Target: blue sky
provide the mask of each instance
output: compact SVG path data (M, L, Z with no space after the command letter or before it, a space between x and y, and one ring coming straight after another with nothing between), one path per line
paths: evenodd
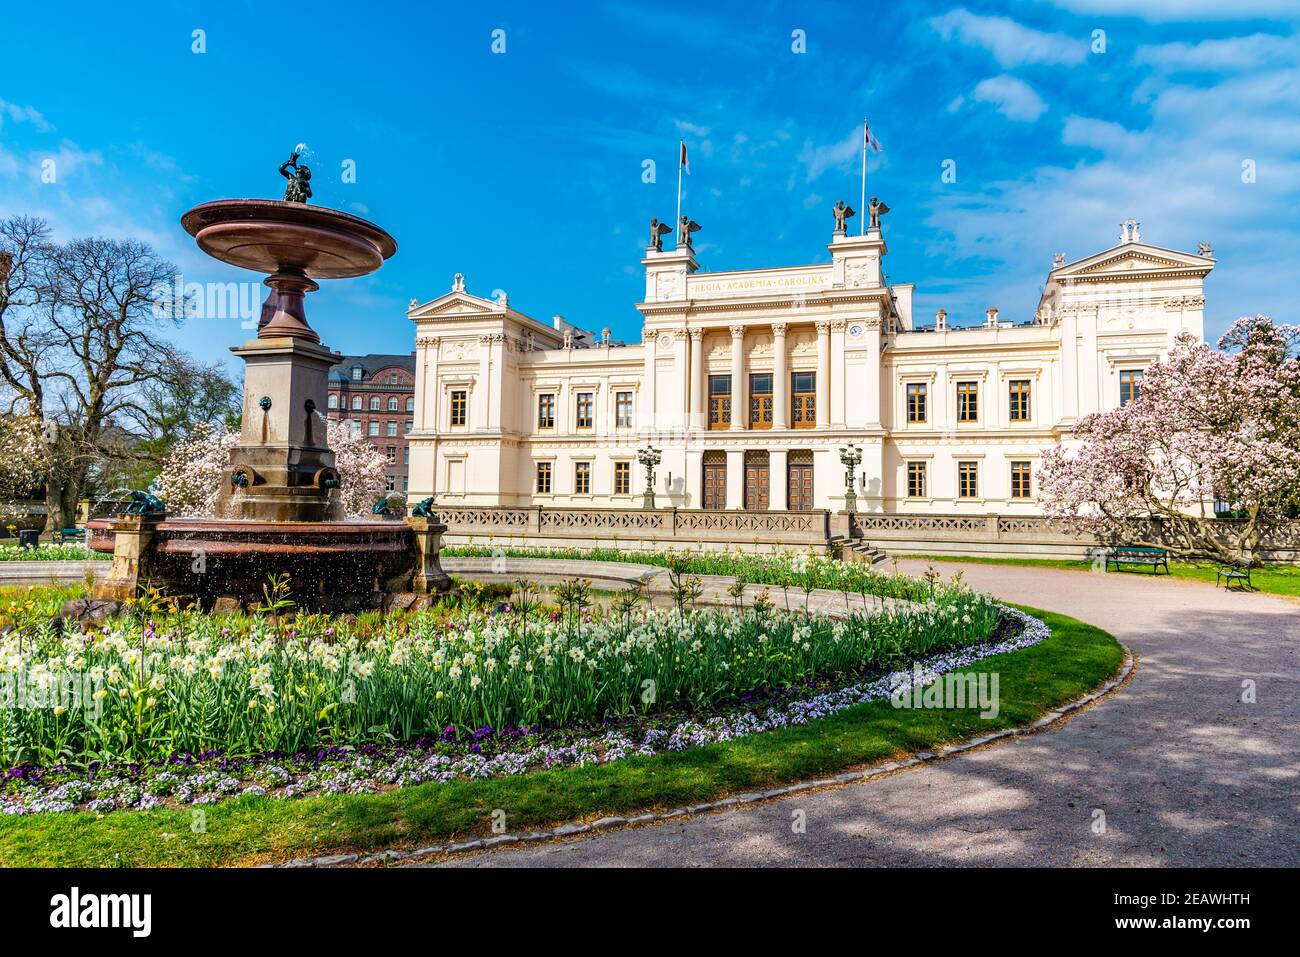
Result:
M28 213L47 217L60 237L89 234L143 237L178 264L188 282L255 278L204 259L177 224L186 208L210 198L281 195L277 166L299 141L310 145L316 202L370 217L395 235L400 251L375 277L327 283L308 300L310 318L327 344L344 352L410 351L413 338L405 303L443 294L459 270L475 294L507 290L512 305L543 320L557 313L585 327L638 338L642 256L649 217L674 215L676 140L692 150L683 209L704 226L696 241L702 268L716 270L827 261L834 200L859 204L859 123L865 114L886 151L872 160L868 186L888 203L886 268L892 282L915 282L921 318L943 306L957 322L978 322L990 304L1006 318L1030 318L1055 251L1075 259L1115 244L1121 219L1135 217L1149 242L1193 252L1200 241L1213 242L1219 263L1208 284L1207 334L1217 334L1237 315L1262 312L1294 322L1290 301L1300 255L1300 5L1292 0L1030 0L1018 3L618 3L544 8L540 5L226 1L173 3L10 5L0 48L0 216ZM194 319L175 336L197 354L215 360L248 334L235 319ZM57 183L41 182L42 160L56 159ZM657 163L657 182L641 182L646 158ZM344 161L356 162L356 183L341 181ZM204 30L206 53L192 52L194 30ZM955 161L956 182L942 181L945 160ZM491 51L497 29L505 30L505 53ZM807 52L794 52L794 31L803 31ZM1254 182L1242 182L1245 162L1253 160Z

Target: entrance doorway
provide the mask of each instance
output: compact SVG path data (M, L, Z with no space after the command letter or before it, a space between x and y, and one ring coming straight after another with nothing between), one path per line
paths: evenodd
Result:
M769 458L767 452L750 451L745 454L745 483L744 506L745 510L767 510L769 506Z
M813 455L811 450L791 450L788 455L787 508L792 511L807 511L813 509Z
M723 510L726 506L726 461L724 452L705 452L703 459L703 495L702 508L708 510Z

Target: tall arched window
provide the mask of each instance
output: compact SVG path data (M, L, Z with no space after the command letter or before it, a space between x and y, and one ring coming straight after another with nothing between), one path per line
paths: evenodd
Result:
M387 411L392 412L396 412L398 408L398 401L396 397L389 397L387 404Z
M333 410L338 408L338 397L334 394L330 394L328 398L328 409Z
M406 399L405 410L407 412L414 412L414 400L411 396Z
M359 394L352 397L352 409L359 411L362 409L362 398Z
M380 400L378 396L371 396L369 406L370 411L380 411Z

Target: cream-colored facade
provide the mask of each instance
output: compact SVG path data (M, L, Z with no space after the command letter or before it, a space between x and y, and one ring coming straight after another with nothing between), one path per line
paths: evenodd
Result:
M1203 280L1215 264L1208 246L1193 254L1148 245L1128 220L1118 245L1071 263L1057 256L1035 316L1007 321L991 308L978 328L949 328L942 312L922 328L913 315L913 285L885 283L882 264L888 248L879 229L861 236L833 235L827 262L807 266L703 273L691 249L646 250L642 342L624 345L584 332L558 318L543 324L499 300L471 296L458 274L449 293L407 310L416 327L416 411L410 439L410 501L433 495L436 505L527 505L640 508L646 480L636 452L649 443L663 451L655 482L656 506L695 509L843 509L846 479L839 449L852 442L863 450L853 478L859 512L1037 515L1037 462L1044 448L1069 439L1074 423L1088 413L1117 406L1140 385L1140 372L1184 330L1203 336Z

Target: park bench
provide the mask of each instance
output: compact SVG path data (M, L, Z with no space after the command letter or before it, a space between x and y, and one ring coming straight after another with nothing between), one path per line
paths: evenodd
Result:
M1250 578L1251 563L1244 559L1237 559L1229 563L1221 566L1216 573L1216 587L1221 581L1226 589L1231 587L1234 581L1239 582L1244 587L1255 590Z
M1124 564L1151 565L1153 575L1158 574L1159 567L1163 567L1166 573L1170 573L1167 561L1167 550L1163 548L1140 546L1120 546L1112 549L1107 553L1106 558L1105 570L1109 571L1111 563L1115 564L1117 569Z
M86 540L86 529L73 527L56 530L53 534L53 538L54 542L60 544L72 542L79 542L84 543Z

